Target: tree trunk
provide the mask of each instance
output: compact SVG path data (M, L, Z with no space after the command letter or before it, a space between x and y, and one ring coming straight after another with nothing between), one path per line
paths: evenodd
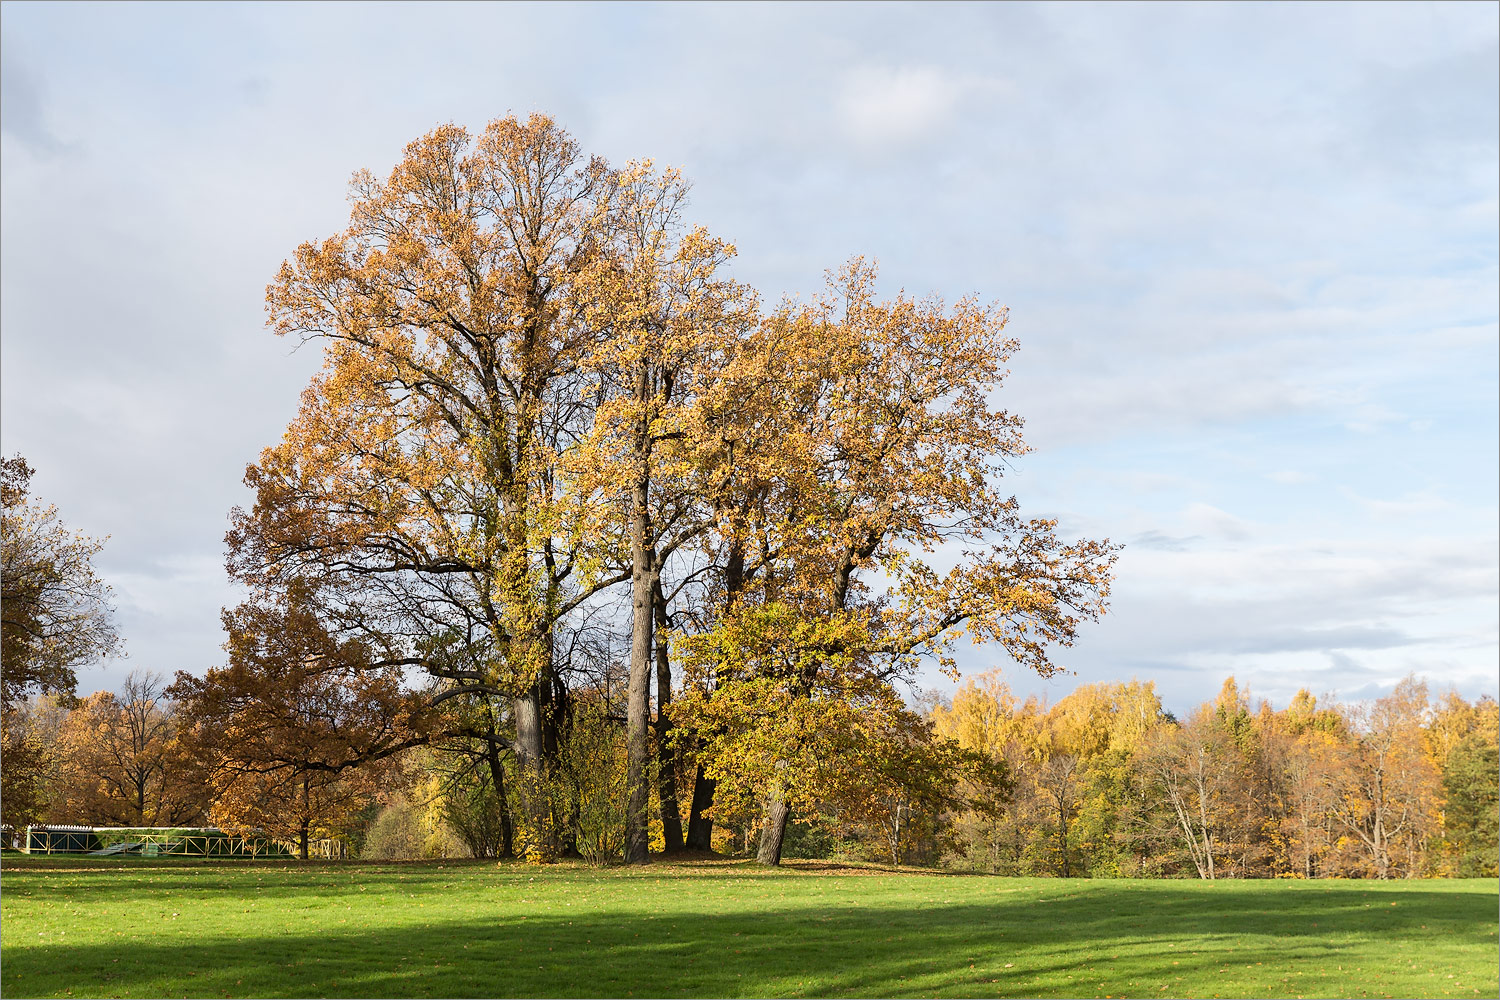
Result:
M307 861L309 856L310 800L310 780L305 775L302 782L302 813L299 834L299 856L302 861Z
M627 706L627 803L625 839L625 859L628 864L642 864L648 861L648 817L649 789L647 780L649 708L649 682L651 669L654 616L653 590L657 581L652 547L649 543L650 520L648 508L649 478L646 455L642 454L636 479L632 486L630 535L632 566L632 637L628 677Z
M662 589L659 571L653 589L657 690L658 795L663 829L665 852L682 851L684 840L677 790L676 755L670 741L672 723L666 711L671 702L671 668L666 636L668 625L666 600Z
M541 707L538 695L539 682L534 684L522 695L514 699L512 704L516 733L514 748L517 762L518 778L517 790L524 837L523 846L535 851L545 850L545 845L540 842L545 826L546 801L543 792L544 761Z
M1061 855L1062 877L1066 878L1070 877L1067 838L1067 831L1068 827L1065 803L1060 799L1058 803L1059 807L1059 843Z
M757 857L759 863L775 866L780 864L786 828L789 820L790 809L782 789L779 785L774 785L769 794Z
M536 683L522 695L513 700L513 712L516 732L514 748L520 772L524 774L539 774L543 756L541 712Z
M894 808L892 823L888 830L888 845L893 866L900 866L900 837L902 821L902 805L898 803Z
M1206 860L1208 880L1214 880L1216 876L1214 853L1208 809L1209 791L1206 775L1205 750L1200 746L1197 752L1196 770L1194 775L1198 804L1198 814L1203 843L1203 849Z
M694 789L690 809L689 823L685 843L689 850L712 851L712 837L713 821L705 815L712 805L717 781L706 776L701 765L695 771Z

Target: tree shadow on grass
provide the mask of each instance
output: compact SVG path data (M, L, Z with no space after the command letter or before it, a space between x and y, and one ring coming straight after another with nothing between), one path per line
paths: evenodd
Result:
M674 892L649 897L620 896L559 916L560 895L545 912L474 893L469 917L425 920L417 902L358 914L383 925L358 927L330 922L352 890L347 879L329 888L328 911L288 913L275 929L237 935L221 927L173 925L172 936L80 943L34 938L4 949L4 995L233 996L607 996L948 995L1035 996L1140 995L1468 995L1475 984L1494 996L1495 888L1433 889L1364 883L1238 884L1092 882L1053 880L976 880L986 898L944 902L932 892L862 897L868 879L837 889L848 905L713 893L716 912L705 912L706 895ZM1396 967L1415 957L1479 970L1467 982L1425 978ZM431 868L421 896L433 905L449 870ZM604 877L589 884L628 894L634 879ZM174 889L184 892L195 879L185 876ZM765 885L797 877L785 872Z

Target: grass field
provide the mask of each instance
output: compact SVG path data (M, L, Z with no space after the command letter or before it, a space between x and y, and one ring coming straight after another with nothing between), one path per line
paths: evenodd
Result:
M40 996L821 996L994 996L1497 997L1497 882L1232 882L1063 880L896 873L809 863L774 871L739 862L657 864L634 870L462 862L392 865L162 860L7 858L0 873L0 991L7 997Z

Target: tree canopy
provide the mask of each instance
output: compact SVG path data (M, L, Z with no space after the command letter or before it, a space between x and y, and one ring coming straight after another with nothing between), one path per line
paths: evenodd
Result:
M68 529L53 505L44 505L29 493L33 468L20 456L0 459L0 499L4 499L0 523L0 679L0 696L7 707L26 694L48 691L74 692L77 667L120 651L121 645L113 623L112 591L98 576L91 562L104 543Z

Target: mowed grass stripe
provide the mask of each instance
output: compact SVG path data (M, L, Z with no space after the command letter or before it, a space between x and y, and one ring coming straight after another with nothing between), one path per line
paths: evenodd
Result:
M0 988L6 996L779 996L1375 996L1494 997L1500 992L1495 881L1348 882L1047 880L861 871L813 865L773 871L745 863L658 864L631 870L483 863L369 865L25 858L0 870Z

